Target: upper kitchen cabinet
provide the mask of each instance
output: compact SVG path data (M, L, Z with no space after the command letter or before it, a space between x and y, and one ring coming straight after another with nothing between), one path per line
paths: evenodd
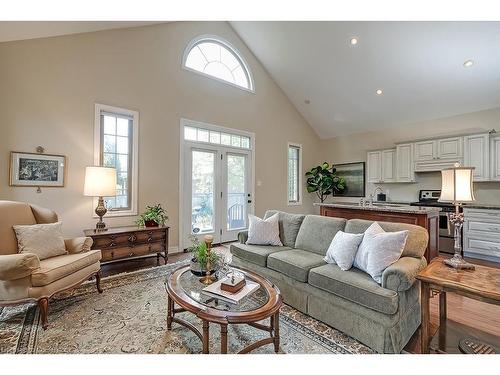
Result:
M453 167L455 163L463 164L463 137L454 137L448 138L416 142L414 145L414 159L415 163L414 170L416 172L421 172L440 171L446 168Z
M382 151L372 151L367 153L367 181L371 183L378 183L382 182Z
M415 182L414 166L413 161L413 143L408 143L406 144L400 144L396 146L396 182Z
M371 183L390 183L397 182L396 173L396 149L386 149L388 150L371 151L367 153L367 181Z
M500 181L500 134L496 134L491 136L490 149L490 162L491 166L490 171L490 180Z
M473 174L474 181L489 181L490 177L490 137L489 132L485 134L482 134L466 136L464 138L464 166L475 168Z

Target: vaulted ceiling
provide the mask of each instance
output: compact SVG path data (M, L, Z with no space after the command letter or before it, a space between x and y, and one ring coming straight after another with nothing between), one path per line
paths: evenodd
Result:
M232 26L288 96L299 111L322 138L400 126L417 122L467 113L500 106L500 22L231 22ZM468 60L473 60L473 65L469 67L462 65ZM350 41L355 36L359 42L352 46ZM382 95L376 95L377 88L382 90Z

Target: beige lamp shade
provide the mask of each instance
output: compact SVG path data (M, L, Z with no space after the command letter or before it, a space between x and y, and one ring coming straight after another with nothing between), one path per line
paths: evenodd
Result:
M441 171L442 175L442 182L441 195L439 201L444 202L451 202L455 203L470 202L475 200L473 189L473 172L474 168L468 167L456 167L447 169Z
M116 169L108 167L93 166L91 167L86 167L85 173L84 194L86 196L100 197L109 196L116 196Z

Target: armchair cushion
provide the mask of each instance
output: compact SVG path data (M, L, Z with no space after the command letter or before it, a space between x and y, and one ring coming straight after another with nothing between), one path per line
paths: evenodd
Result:
M40 262L38 258L35 254L29 253L23 254L16 254L4 255L0 256L0 280L8 281L9 280L15 280L23 278L28 276L32 274L32 272L40 267Z
M70 254L72 254L89 251L90 250L93 243L93 239L89 237L76 237L78 238L64 239L66 251Z
M62 222L55 222L57 223L29 225L14 225L13 228L17 237L19 253L33 253L37 255L40 260L60 255L68 254L67 253L62 233Z
M425 258L403 257L385 269L382 275L382 287L398 292L399 291L405 291L411 288L416 279L415 277L427 264Z
M31 284L38 287L47 285L64 277L72 274L82 269L95 263L98 263L101 258L101 250L91 250L89 251L80 253L63 255L50 258L40 261L40 268L31 274Z

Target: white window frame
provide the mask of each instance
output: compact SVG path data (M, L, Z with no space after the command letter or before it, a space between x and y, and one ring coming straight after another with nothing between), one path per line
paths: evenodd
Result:
M251 156L250 182L251 186L252 202L248 208L247 214L254 214L255 210L256 192L256 180L255 163L256 151L255 149L256 137L255 133L242 130L225 127L217 125L194 120L190 120L185 118L180 118L180 125L179 170L179 224L178 228L179 238L179 248L184 249L188 247L184 239L184 222L185 218L183 214L185 197L184 180L184 173L186 173L185 162L185 150L191 145L205 145L209 147L216 147L217 145L210 143L184 140L184 130L185 126L192 126L203 129L217 131L232 134L245 136L250 138L250 149L246 149L229 146L221 146L229 149L233 149L237 152L248 152Z
M94 141L94 165L98 166L101 165L101 113L105 112L132 117L133 121L132 126L133 131L132 138L132 159L131 168L130 195L131 193L130 209L126 210L109 210L106 215L106 217L112 217L133 216L137 215L138 209L138 149L139 127L139 112L123 108L97 103L95 103ZM93 209L97 206L97 198L94 198Z
M302 186L303 181L302 172L302 145L297 143L289 142L288 141L286 151L286 170L287 172L286 176L287 182L287 186L286 195L287 205L290 206L302 205L302 195L303 191ZM290 187L289 180L289 172L290 174L289 165L289 151L290 147L297 148L299 152L298 175L298 182L297 180L298 187L298 191L299 201L290 201L288 195Z
M253 76L248 63L240 52L228 41L218 36L214 35L205 34L196 37L189 42L184 51L182 59L182 67L183 69L217 81L251 93L255 93L255 88ZM186 65L187 58L191 50L197 45L205 41L217 43L228 49L228 50L234 54L241 64L248 77L249 84L250 88L246 88L233 83L191 68Z

